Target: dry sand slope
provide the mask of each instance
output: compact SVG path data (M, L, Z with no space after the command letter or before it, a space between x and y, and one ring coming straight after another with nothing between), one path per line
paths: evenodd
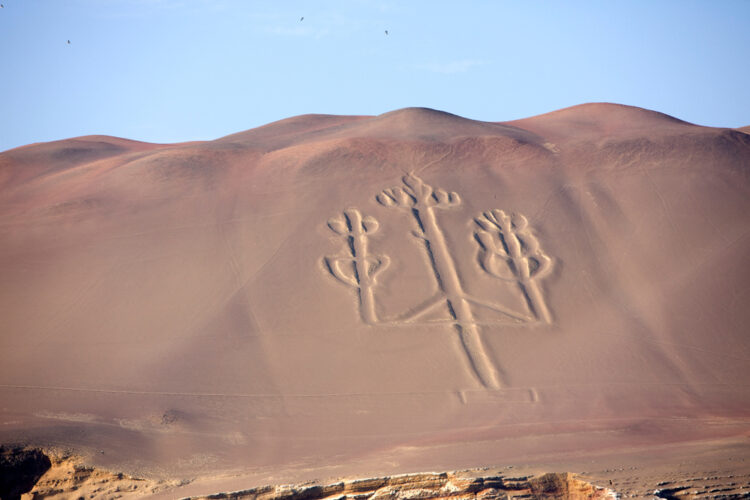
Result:
M251 485L354 474L373 475L518 463L550 463L689 442L747 444L750 420L750 135L739 131L696 126L656 112L612 104L587 104L509 123L478 122L435 110L410 108L375 116L299 116L209 142L158 145L94 136L27 146L0 153L0 442L64 447L86 455L90 463L129 473L167 478L246 474Z

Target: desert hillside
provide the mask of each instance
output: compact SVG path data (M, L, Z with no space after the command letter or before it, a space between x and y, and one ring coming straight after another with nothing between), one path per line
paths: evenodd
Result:
M407 108L375 116L302 115L211 141L161 145L96 135L29 145L0 154L0 443L72 449L95 466L160 480L195 479L191 496L226 490L244 476L246 487L357 475L367 477L501 465L576 462L690 445L746 460L750 424L750 137L746 130L701 127L646 109L598 102L511 122L482 122L431 109Z

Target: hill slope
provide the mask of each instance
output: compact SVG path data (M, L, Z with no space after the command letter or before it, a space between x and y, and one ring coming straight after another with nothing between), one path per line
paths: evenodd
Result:
M72 447L96 464L135 474L146 470L168 478L252 470L270 482L349 474L371 475L530 461L699 440L732 438L748 433L750 346L746 325L750 322L750 223L750 136L739 131L695 126L653 111L610 104L588 104L508 123L478 122L435 110L410 108L372 117L301 116L208 142L155 145L104 137L76 138L0 152L0 313L3 318L0 355L0 441Z

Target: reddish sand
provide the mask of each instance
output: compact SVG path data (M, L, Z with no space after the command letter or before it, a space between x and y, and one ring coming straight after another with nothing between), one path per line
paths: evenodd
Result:
M509 123L478 122L430 109L408 108L373 117L299 116L209 142L157 145L99 136L30 145L0 153L0 442L71 448L98 466L159 478L215 477L189 494L218 491L246 476L243 486L358 474L367 476L507 464L564 463L682 444L746 443L750 424L750 135L739 130L699 127L656 112L612 104L587 104Z

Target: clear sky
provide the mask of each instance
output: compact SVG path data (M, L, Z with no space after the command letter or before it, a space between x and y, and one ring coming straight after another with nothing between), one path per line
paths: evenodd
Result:
M1 0L0 14L0 151L25 144L91 134L105 134L153 142L170 142L215 138L299 114L377 114L408 106L425 106L480 120L501 121L526 117L585 102L608 101L655 109L701 125L735 127L750 125L750 0L451 1L367 0L266 1L258 0Z

